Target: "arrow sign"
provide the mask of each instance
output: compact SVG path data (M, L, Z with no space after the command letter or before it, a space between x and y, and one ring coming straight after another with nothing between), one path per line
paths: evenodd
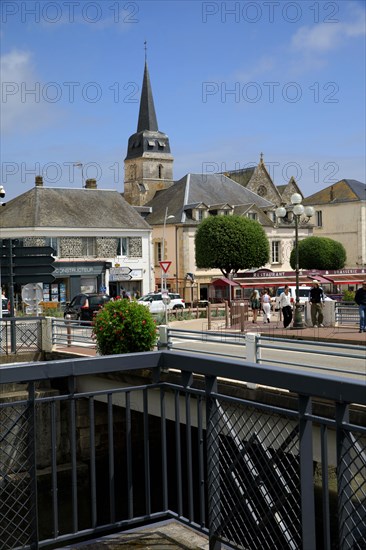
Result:
M132 270L131 268L127 267L113 267L115 268L110 268L110 274L113 275L128 275Z
M32 282L37 283L43 282L44 283L53 283L55 280L55 276L48 274L38 274L34 275L13 275L13 283L23 284L32 283ZM11 283L9 275L2 275L2 283L7 284Z
M52 274L54 271L54 267L51 265L17 265L16 263L13 269L13 274L16 278L17 275L35 275L37 274L41 276L44 274ZM8 266L4 266L2 269L2 275L10 275L10 270Z
M168 273L167 272L172 262L170 261L160 261L159 263L161 267L164 272L164 273Z
M35 247L32 246L28 247L17 246L13 246L11 250L11 255L19 257L30 256L47 256L55 254L55 252L53 248L49 246L45 246ZM9 257L9 246L5 246L3 245L0 249L0 256L5 257Z

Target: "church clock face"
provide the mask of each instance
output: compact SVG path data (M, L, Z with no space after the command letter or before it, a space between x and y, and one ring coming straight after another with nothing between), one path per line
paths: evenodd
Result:
M263 197L267 194L267 190L265 186L264 185L260 185L258 189L257 194L262 197Z

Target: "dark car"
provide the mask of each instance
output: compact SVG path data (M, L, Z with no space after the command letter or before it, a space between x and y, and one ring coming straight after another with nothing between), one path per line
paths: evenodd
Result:
M97 313L101 308L106 303L111 299L109 295L105 294L98 294L82 293L75 296L70 303L67 303L65 309L64 313L64 317L69 316L68 318L75 320L80 320L93 321L93 315Z
M9 317L10 315L10 302L8 298L4 297L2 299L2 317Z

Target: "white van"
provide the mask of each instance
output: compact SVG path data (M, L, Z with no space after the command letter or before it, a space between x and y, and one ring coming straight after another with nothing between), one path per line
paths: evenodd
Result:
M312 287L313 286L301 285L299 287L299 300L300 304L304 307L304 306L309 300L309 294ZM275 303L275 309L278 310L279 308L279 301L281 293L284 291L284 287L278 287L276 292ZM296 298L296 286L289 286L289 291L291 298L291 302L295 304ZM325 301L332 301L330 297L329 299L324 292L324 297Z

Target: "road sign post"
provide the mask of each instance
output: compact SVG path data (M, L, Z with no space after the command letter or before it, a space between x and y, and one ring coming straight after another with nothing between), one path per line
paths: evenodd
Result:
M169 268L172 262L170 261L160 261L159 263L162 270L161 275L161 291L166 290L166 277L164 277L164 274L167 274Z

